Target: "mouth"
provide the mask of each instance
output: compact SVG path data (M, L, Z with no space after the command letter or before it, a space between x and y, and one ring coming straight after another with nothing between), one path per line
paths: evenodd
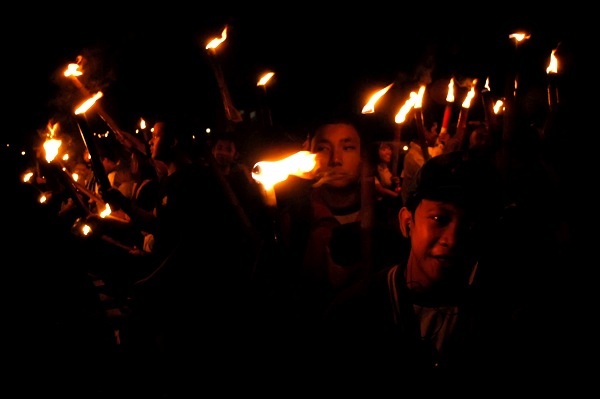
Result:
M334 181L339 180L346 178L346 174L338 172L325 172L325 173L319 176L318 177L317 175L318 179L313 185L313 187L319 187L323 185L324 184L330 183Z

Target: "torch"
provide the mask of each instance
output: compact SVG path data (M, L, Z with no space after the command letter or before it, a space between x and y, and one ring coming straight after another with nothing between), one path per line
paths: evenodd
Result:
M517 115L516 99L516 95L518 84L518 65L520 62L520 44L531 37L529 35L522 32L518 32L509 35L509 39L513 39L515 44L515 50L513 56L513 60L509 65L511 68L506 78L504 102L505 106L505 110L503 118L503 141L508 142L513 134ZM506 154L503 158L507 158Z
M208 50L210 56L209 59L219 87L221 95L226 117L229 122L236 123L242 122L242 117L239 111L234 106L230 96L229 91L221 68L216 58L216 50L219 45L227 39L227 25L223 30L220 38L213 38L206 46L206 50Z
M252 170L252 175L253 179L260 183L264 190L264 195L266 204L271 207L276 207L277 203L274 188L276 184L287 179L289 175L310 179L314 177L309 173L316 167L316 154L308 151L300 151L279 161L260 161L255 164Z
M258 80L257 86L262 87L264 96L263 107L265 125L272 128L272 120L271 111L268 103L267 92L267 84L275 74L272 72L267 72Z
M422 153L425 160L429 159L429 154L427 142L425 132L424 119L422 109L422 101L426 86L425 85L421 85L417 94L415 98L414 109L414 115L417 127L417 132Z
M475 94L475 87L478 79L474 79L472 85L463 102L461 108L459 115L455 137L456 143L458 143L461 149L465 149L467 144L466 139L466 130L469 110L470 108L471 102Z
M260 161L255 164L252 170L252 178L262 185L264 191L263 193L266 204L271 212L276 216L277 205L277 201L274 186L278 183L287 179L290 174L302 178L309 179L313 178L312 172L316 165L316 154L303 150L278 161ZM274 238L277 243L279 241L276 217L274 216L272 222L275 227L274 232Z
M555 54L557 50L553 49L550 56L550 61L548 66L546 70L548 79L548 89L547 87L548 95L548 103L550 111L554 110L559 102L558 88L557 87L556 81L558 69L558 62Z
M379 90L372 95L364 106L361 112L363 114L374 114L375 110L375 106L378 101L382 97L390 90L394 83L392 83L387 86ZM396 175L399 160L398 162L400 147L400 138L398 137L397 139L393 140L392 145L393 152L392 161L392 169Z
M120 129L116 123L105 111L98 103L95 108L95 109L98 114L115 134L121 143L128 149L132 148L139 152L145 156L149 155L146 148L146 144L134 136ZM80 69L79 63L70 63L64 73L64 77L69 77L79 91L87 98L91 97L91 93L89 91L81 82L78 77L84 73Z
M448 90L446 98L446 105L443 118L440 134L446 134L448 131L448 127L450 122L453 104L455 99L454 94L454 78L452 77L448 85Z
M110 182L107 175L92 133L89 127L85 113L89 108L95 104L96 100L102 97L102 92L99 92L87 100L75 110L76 119L81 135L90 155L92 167L95 176L99 183L101 192L106 192L111 186Z

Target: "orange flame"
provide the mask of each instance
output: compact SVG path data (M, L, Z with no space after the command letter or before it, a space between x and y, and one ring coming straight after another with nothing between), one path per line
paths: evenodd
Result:
M526 33L522 32L516 32L509 35L510 40L511 39L514 39L516 44L518 44L521 42L530 38L530 35Z
M255 164L252 171L252 177L258 182L262 184L265 189L270 189L276 184L287 179L288 175L293 175L304 178L309 178L309 174L316 167L316 154L308 151L300 151L288 157L278 161L260 161Z
M494 113L497 114L504 110L504 104L502 100L497 100L493 107L494 109Z
M379 90L373 95L371 97L367 103L363 108L361 112L363 114L367 114L374 113L374 107L377 101L392 87L394 83L391 83L391 84L384 88Z
M272 72L267 72L269 73L265 73L259 80L257 84L257 86L265 86L268 82L274 75L274 73Z
M473 98L475 94L475 88L477 81L477 79L475 79L465 99L462 104L462 107L465 108L470 108L471 101Z
M414 108L418 109L422 108L422 102L426 86L425 85L421 85L417 94L414 105Z
M556 74L558 71L558 63L557 59L555 55L557 49L553 49L550 56L550 61L546 71L548 74L552 73Z
M210 49L214 50L223 42L227 39L227 25L223 30L220 38L215 38L210 41L206 46L206 50Z
M395 117L395 123L400 124L404 122L408 113L413 107L417 99L418 94L414 92L411 92L409 98L401 108Z
M75 110L75 114L78 115L84 113L95 104L96 101L103 96L103 93L100 91L87 100Z
M452 77L448 85L448 90L446 98L446 101L450 103L453 103L455 99L454 94L454 78Z
M64 73L64 77L77 76L75 77L80 76L84 73L79 69L80 65L75 63L70 63L72 64L68 64L67 68Z

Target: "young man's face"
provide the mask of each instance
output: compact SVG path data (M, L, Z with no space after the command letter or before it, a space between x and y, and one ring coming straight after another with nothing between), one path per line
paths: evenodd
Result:
M312 141L311 151L317 154L316 158L318 171L318 175L323 178L323 184L331 187L342 188L355 183L359 180L360 176L361 155L360 138L358 131L352 125L343 123L336 123L322 126L317 131Z
M410 212L404 208L401 212L401 223L409 223L411 246L411 250L409 258L409 277L423 288L428 288L432 285L440 282L447 283L456 282L461 285L467 282L473 266L473 243L469 223L463 210L452 203L423 199L417 207L412 218L410 218Z
M161 122L157 122L154 126L152 130L152 135L149 144L150 149L152 158L158 160L166 160L166 155L170 152L169 148L169 144L164 138L164 124Z
M212 149L212 153L218 165L225 166L230 165L235 162L236 148L234 142L229 140L218 140L214 145Z

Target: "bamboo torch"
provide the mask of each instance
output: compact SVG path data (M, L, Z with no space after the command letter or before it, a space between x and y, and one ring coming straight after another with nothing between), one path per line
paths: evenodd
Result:
M548 92L548 103L550 111L554 110L559 102L559 95L557 86L556 82L558 69L558 61L555 55L557 49L553 49L550 56L550 61L548 66L546 70L548 79L548 86L547 90Z
M420 145L423 156L425 160L428 160L430 156L429 154L427 142L425 132L424 119L422 109L422 101L424 94L426 86L425 85L421 85L415 99L414 108L414 114L415 120L417 127L417 131Z
M89 126L85 113L95 104L96 100L102 97L102 92L98 92L92 97L87 100L75 110L76 119L81 135L90 155L93 172L100 186L101 193L107 191L111 186L111 185L102 162L101 158L92 133Z
M98 102L95 107L95 110L108 126L115 134L119 140L126 148L135 150L146 156L149 155L144 142L133 135L122 130L113 119L101 106ZM69 64L64 72L64 76L70 79L83 96L87 98L91 97L92 95L88 89L82 84L79 78L83 73L80 68L79 62L81 61L81 56L76 63Z
M455 137L456 142L459 144L459 149L465 149L467 144L466 142L467 138L466 131L468 116L471 102L475 94L475 90L477 79L474 79L470 89L465 98L462 104L461 109L459 115Z
M221 95L225 113L227 120L232 123L237 123L242 122L243 119L240 112L235 108L231 99L227 85L221 67L216 58L216 48L227 39L227 25L223 30L220 38L214 38L205 46L209 54L209 60L217 81Z

